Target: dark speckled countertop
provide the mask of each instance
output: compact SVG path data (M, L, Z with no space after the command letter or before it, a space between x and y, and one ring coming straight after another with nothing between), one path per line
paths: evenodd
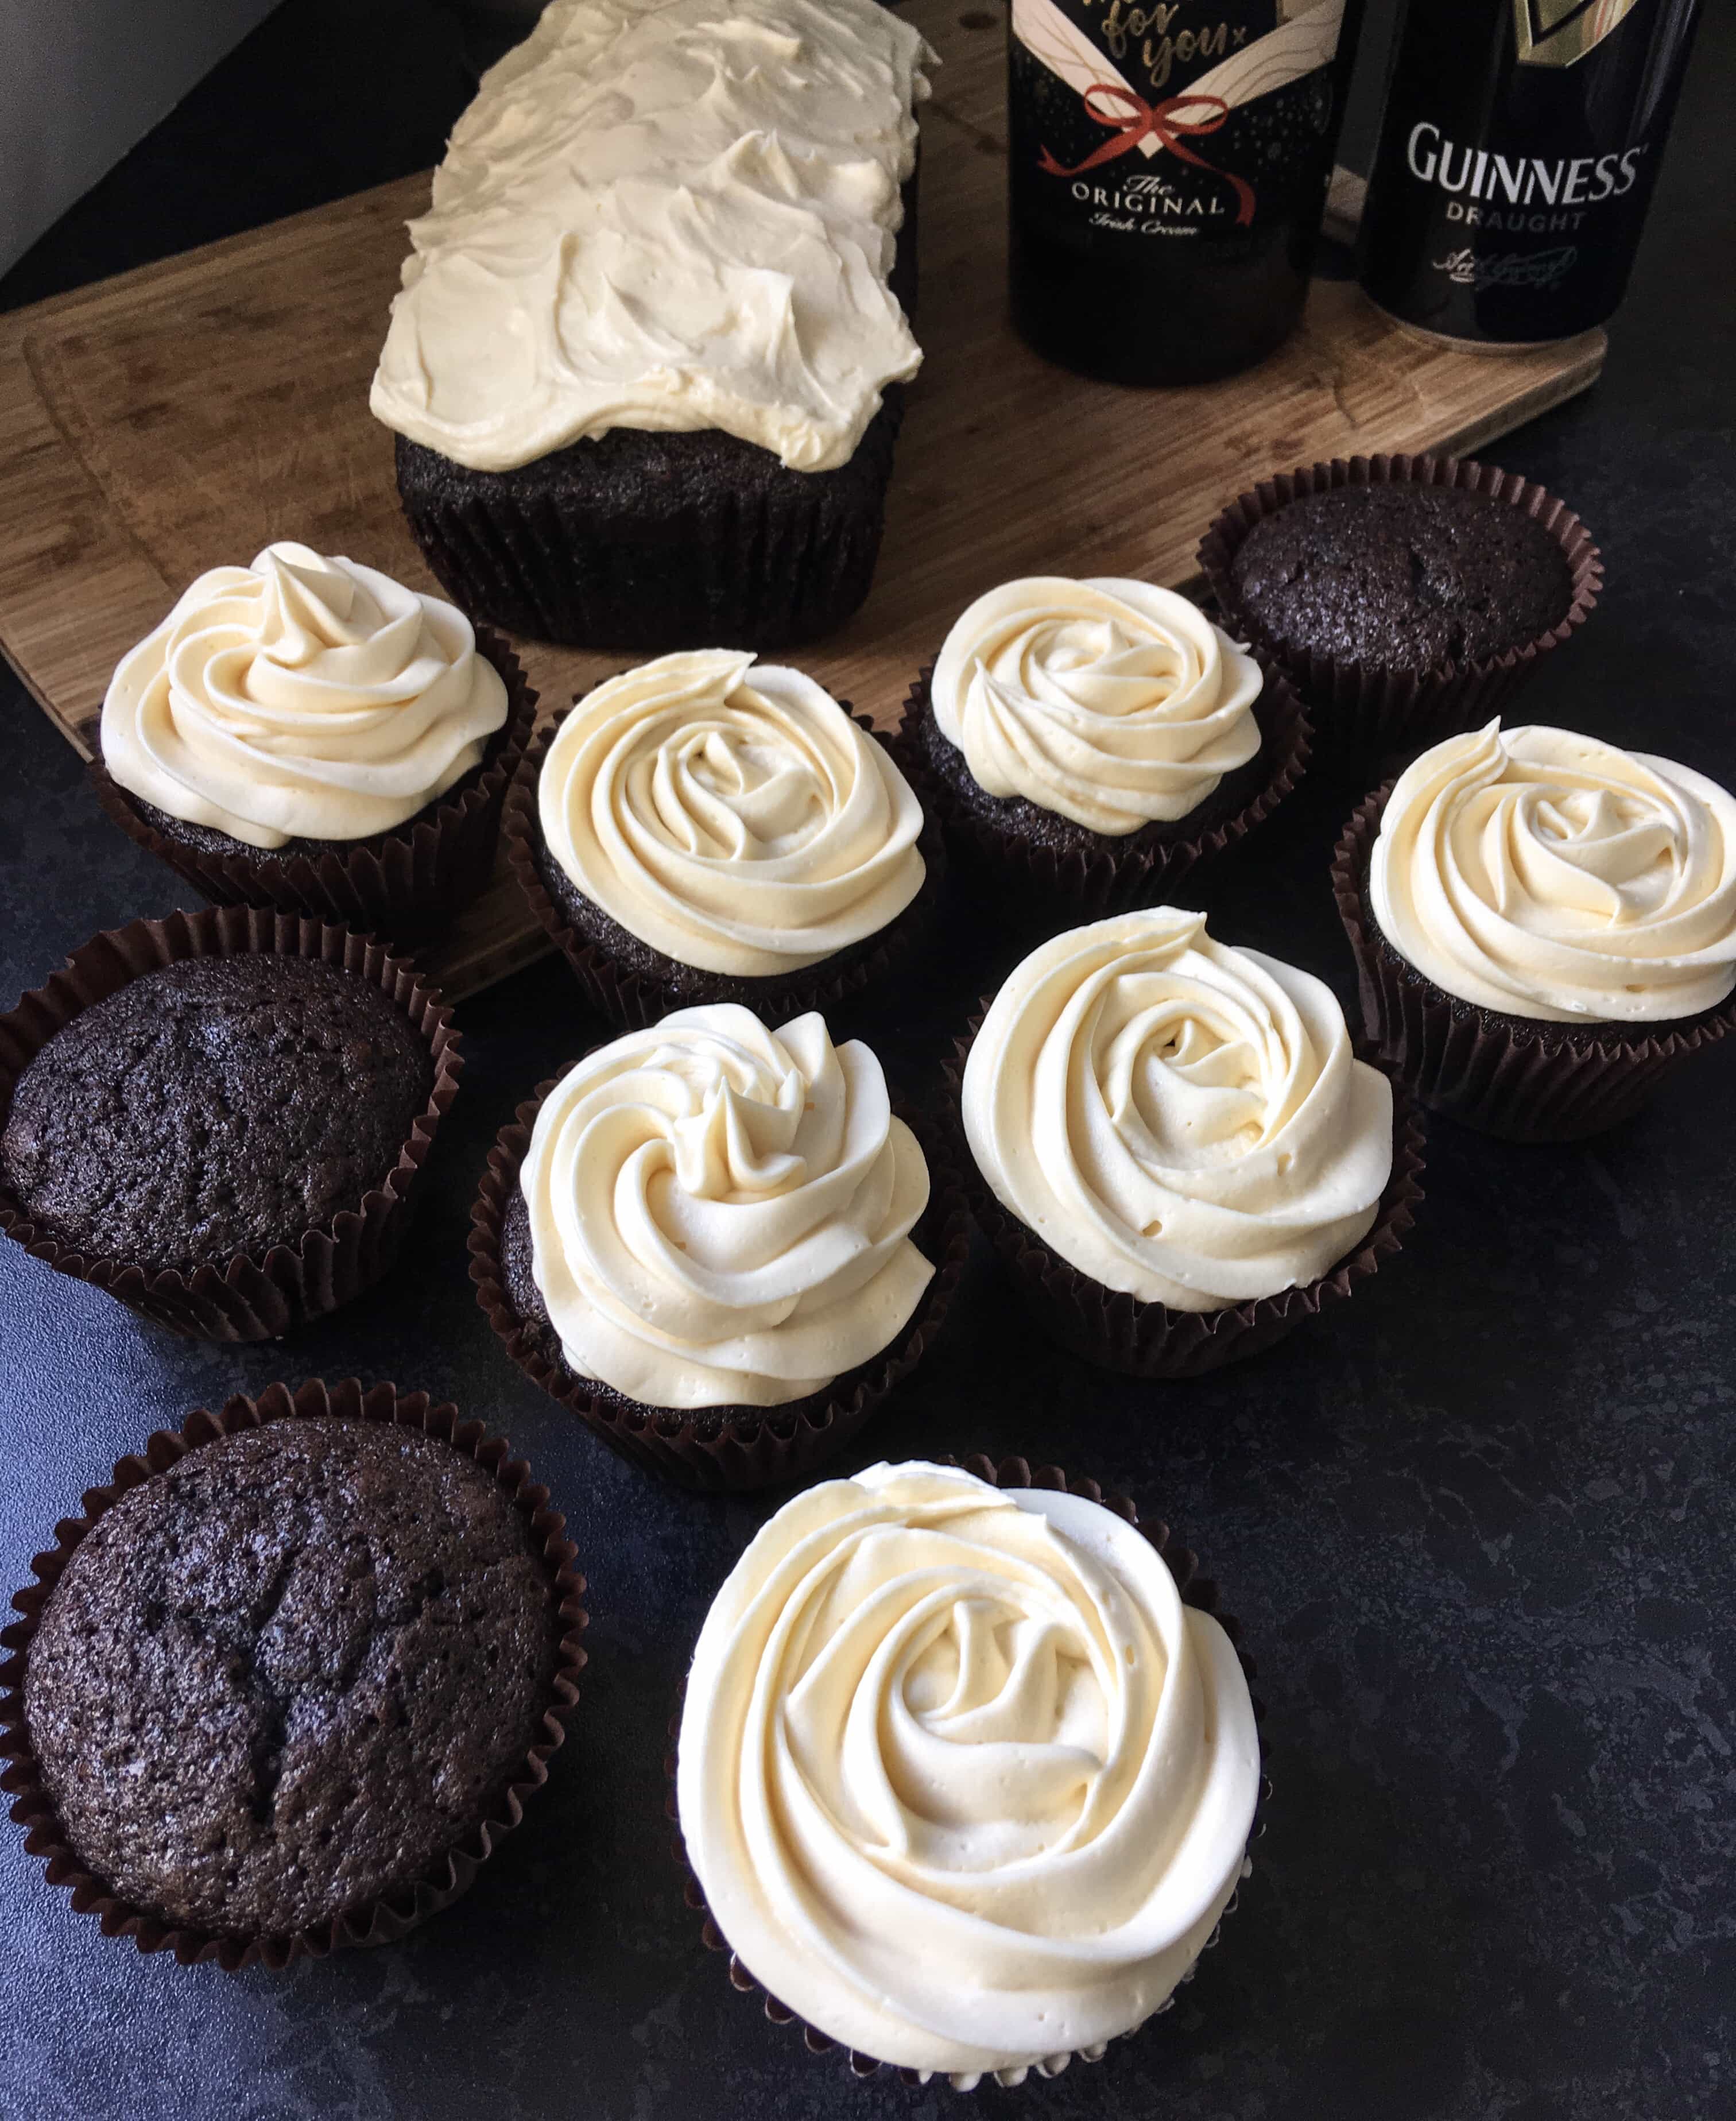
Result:
M1256 1363L1195 1385L1144 1387L1091 1373L1036 1336L980 1254L945 1338L851 1461L984 1447L1088 1470L1180 1527L1217 1578L1259 1662L1273 1802L1243 1904L1175 2010L1096 2067L980 2102L1110 2121L1534 2121L1733 2114L1736 1802L1736 1057L1697 1061L1638 1122L1587 1147L1527 1151L1434 1126L1424 1209L1402 1256L1347 1305ZM399 1946L239 1979L142 1958L72 1913L8 1828L0 1834L0 2116L8 2120L433 2121L934 2116L970 2109L947 2089L857 2083L734 1993L683 1906L663 1812L665 1730L685 1659L711 1593L768 1506L683 1499L618 1464L505 1362L471 1298L463 1243L469 1196L491 1134L531 1084L598 1034L552 960L464 1006L469 1079L431 1164L407 1255L379 1296L287 1345L226 1352L175 1340L0 1243L0 1575L16 1585L55 1521L151 1429L280 1376L387 1376L434 1390L511 1433L570 1515L595 1612L584 1703L549 1787L466 1900ZM1603 607L1526 695L1526 711L1673 755L1736 785L1736 456L1728 392L1736 366L1736 14L1710 7L1631 296L1599 389L1500 445L1497 459L1564 494L1596 529L1610 569ZM0 286L15 302L429 161L468 91L478 24L406 1L294 0ZM10 1000L95 930L179 903L175 881L101 818L70 749L7 676L0 683L0 986ZM1351 962L1329 901L1328 849L1361 787L1317 777L1201 890L1217 934L1296 958L1350 991ZM947 1032L1008 960L962 909L952 962L864 1028L907 1090L929 1084Z

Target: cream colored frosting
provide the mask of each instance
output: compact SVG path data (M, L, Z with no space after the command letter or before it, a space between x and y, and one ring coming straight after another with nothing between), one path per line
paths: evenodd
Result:
M1380 929L1403 957L1448 993L1498 1012L1546 1020L1655 1021L1691 1015L1722 1002L1736 986L1736 799L1707 777L1673 762L1557 729L1534 725L1502 730L1495 720L1479 731L1453 738L1424 753L1399 779L1384 810L1370 873L1372 906Z
M1385 1076L1353 1057L1342 1009L1324 981L1262 953L1212 941L1202 915L1162 907L1123 915L1054 937L1017 967L995 998L970 1049L962 1084L963 1118L975 1162L1000 1201L1059 1255L1099 1284L1179 1311L1208 1312L1314 1280L1353 1250L1372 1225L1393 1163L1393 1102Z
M929 50L914 28L871 0L552 0L527 40L486 74L434 177L431 211L409 226L412 248L371 390L372 411L387 426L474 469L502 471L612 428L725 431L775 452L789 468L816 472L845 464L880 405L884 385L915 375L922 357L888 280L903 215L900 187L913 171Z
M890 757L816 682L794 669L756 664L748 652L709 650L668 655L601 684L578 702L561 726L542 767L538 792L540 825L549 851L579 889L633 936L684 964L737 977L767 977L803 968L880 930L915 898L924 879L921 806Z
M943 646L929 688L938 729L962 753L973 778L991 795L1022 797L1098 833L1116 837L1184 816L1212 795L1222 776L1256 756L1261 736L1251 708L1263 686L1259 664L1184 596L1137 579L1040 577L1014 580L976 599L954 624Z
M933 1271L909 1238L930 1196L926 1161L910 1130L892 1114L879 1060L858 1041L834 1047L821 1016L809 1013L773 1033L740 1005L686 1009L600 1047L575 1065L544 1099L520 1172L533 1240L533 1271L570 1368L645 1404L684 1409L735 1403L770 1407L807 1395L880 1352L907 1322Z
M494 667L477 652L472 624L454 605L411 590L376 571L286 541L267 547L248 567L221 566L198 577L157 628L120 661L105 699L100 736L105 767L119 786L177 818L214 827L257 848L278 848L292 837L352 840L387 831L412 818L481 762L487 739L508 718L507 690Z
M1066 1494L994 1488L956 1469L912 1462L819 1484L781 1508L750 1545L710 1607L688 1677L678 1747L677 1806L688 1858L727 1942L756 1979L812 2026L862 2053L897 2065L962 2077L1058 2063L1131 2030L1163 2004L1208 1940L1242 1871L1259 1786L1259 1755L1251 1703L1236 1653L1216 1620L1183 1606L1168 1569L1142 1533L1101 1506Z

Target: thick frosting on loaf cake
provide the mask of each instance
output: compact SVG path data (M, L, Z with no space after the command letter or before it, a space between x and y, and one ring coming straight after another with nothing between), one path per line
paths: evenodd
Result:
M434 178L431 211L409 226L413 246L371 391L371 409L388 427L477 471L505 471L609 429L724 430L775 452L790 469L823 471L849 461L890 382L914 375L922 357L888 281L917 145L913 105L929 93L922 68L933 58L915 29L872 0L553 0L529 37L486 75Z

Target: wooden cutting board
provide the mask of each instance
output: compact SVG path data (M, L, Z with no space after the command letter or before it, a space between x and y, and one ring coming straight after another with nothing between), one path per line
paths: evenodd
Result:
M1223 502L1268 472L1336 455L1396 450L1473 450L1591 384L1604 357L1601 332L1561 347L1501 357L1455 352L1407 337L1342 280L1315 282L1303 329L1282 352L1250 375L1192 391L1134 392L1068 377L1027 353L1004 323L1004 6L911 0L907 10L943 59L924 120L919 333L927 357L901 440L879 573L869 601L846 631L798 659L825 684L891 726L911 678L967 601L1002 580L1030 571L1133 574L1184 586L1203 529ZM86 756L112 667L199 572L290 537L435 589L395 501L392 437L368 413L367 390L406 247L403 223L426 202L426 175L391 184L0 318L0 646L40 703ZM543 940L505 871L426 958L453 995L474 991L539 955ZM519 642L533 683L552 705L627 660Z

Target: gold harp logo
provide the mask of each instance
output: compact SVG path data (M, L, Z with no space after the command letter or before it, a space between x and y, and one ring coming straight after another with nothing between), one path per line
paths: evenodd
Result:
M1564 68L1575 63L1595 49L1638 4L1638 0L1514 0L1518 58L1520 63Z

